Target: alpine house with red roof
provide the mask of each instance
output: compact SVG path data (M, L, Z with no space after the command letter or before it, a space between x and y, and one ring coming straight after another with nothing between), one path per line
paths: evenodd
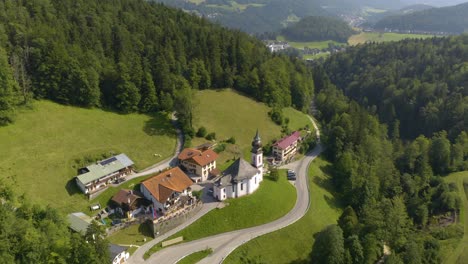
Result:
M159 212L165 212L171 208L178 205L182 200L191 200L191 190L192 180L178 167L169 169L142 182L140 186L140 190L144 197L152 202L155 209Z
M186 148L178 155L179 163L190 175L195 182L203 182L207 180L210 173L211 172L216 169L216 161L218 154L211 149L208 149L203 151L198 149L190 148Z
M277 161L278 161L282 162L287 161L293 157L297 153L299 146L298 146L301 139L300 132L296 131L291 134L277 141L273 146L273 155Z

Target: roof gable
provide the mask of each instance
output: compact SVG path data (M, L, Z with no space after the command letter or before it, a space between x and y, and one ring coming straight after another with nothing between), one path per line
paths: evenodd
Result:
M207 150L196 156L193 156L192 159L195 163L201 166L204 166L216 160L218 156L218 154L212 150L210 149Z
M152 177L142 182L142 184L151 194L154 198L160 202L165 202L170 195L175 192L182 192L193 184L192 180L178 167L173 167L175 168L170 169Z
M237 182L241 181L245 179L249 179L255 176L259 172L257 168L253 167L250 163L241 158L239 158L224 171L222 176L219 182L222 185L227 185L232 182Z
M193 157L193 156L200 155L202 152L199 150L191 148L184 148L181 153L178 155L178 159L181 160L187 160Z
M277 141L273 146L276 146L282 149L285 149L291 145L295 142L300 139L300 134L297 130L290 135L283 138Z
M120 205L126 204L131 205L138 199L142 198L141 194L140 193L133 190L123 189L116 194L112 197L112 201L113 201L119 205L122 206Z

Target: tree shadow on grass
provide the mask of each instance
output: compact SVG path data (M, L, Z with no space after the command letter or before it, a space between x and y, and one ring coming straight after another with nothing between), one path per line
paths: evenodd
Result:
M150 226L150 222L145 222L141 224L140 224L138 228L139 233L146 237L153 237L154 235L152 231Z
M314 176L313 181L316 184L321 188L322 188L329 192L332 195L324 195L324 198L327 203L331 208L335 209L342 208L342 205L340 200L339 199L339 195L336 191L332 181L331 175L333 174L333 169L331 165L324 165L326 166L321 166L320 169L327 175L325 178L321 178L317 176Z
M145 123L143 130L147 135L154 136L162 135L171 136L175 136L176 132L173 124L166 113L165 113L157 112L159 113L154 113L148 116L152 117L147 121Z

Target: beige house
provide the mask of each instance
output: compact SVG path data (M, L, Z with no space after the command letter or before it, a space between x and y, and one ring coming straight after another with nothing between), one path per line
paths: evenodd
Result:
M296 131L291 134L277 141L273 146L273 155L275 159L276 160L282 162L288 161L290 159L296 154L299 148L299 143L301 140L300 132Z
M203 182L207 180L211 172L216 169L216 161L218 154L211 149L204 150L204 151L197 149L190 148L186 148L178 155L179 163L190 175L192 179L196 182Z
M157 213L163 213L175 209L179 206L183 207L185 203L192 200L191 188L190 187L193 183L191 179L178 167L169 169L142 182L140 186L140 190L144 197L153 203L153 207Z

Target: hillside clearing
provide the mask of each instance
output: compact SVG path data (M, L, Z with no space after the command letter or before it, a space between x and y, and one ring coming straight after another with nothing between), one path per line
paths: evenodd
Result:
M461 240L455 239L449 239L453 241L448 241L442 244L442 258L446 264L461 264L468 263L468 231L467 233L468 225L468 200L466 190L467 192L468 180L468 170L463 172L453 173L446 177L445 181L449 183L453 182L457 185L460 198L462 202L460 213L460 222L464 227L464 235Z
M315 48L320 49L328 48L329 47L329 43L333 44L334 46L345 45L347 44L345 43L340 43L332 40L322 41L302 42L296 42L292 41L292 42L285 39L284 36L278 36L276 41L286 41L292 47L298 49L303 49L306 47L311 49Z
M231 137L236 139L236 145L228 145L226 151L222 152L218 162L220 166L227 161L241 156L249 161L251 144L253 138L258 128L263 143L265 144L281 137L281 127L275 124L267 114L271 109L266 105L239 94L229 89L222 90L204 90L200 91L195 94L195 104L193 125L196 130L202 126L206 128L208 133L215 132L217 141L225 140ZM283 113L284 117L290 119L289 126L291 130L303 128L307 125L313 130L312 124L305 114L292 108L284 108ZM205 138L194 138L191 144L195 146L206 142Z
M137 114L121 115L96 109L85 109L57 104L47 101L38 101L33 103L33 110L23 110L14 124L0 128L0 176L17 188L17 193L23 193L38 204L49 205L65 213L81 210L90 204L83 194L79 192L73 179L76 174L76 159L82 159L87 156L98 157L104 154L125 152L135 163L137 168L141 169L160 161L172 155L176 143L175 132L166 116L160 115L150 116ZM155 152L162 157L154 157Z
M362 32L359 34L351 36L348 40L348 44L351 45L363 44L367 42L380 42L395 41L399 41L404 39L417 38L427 38L434 37L433 35L417 34L412 34L392 33L388 33L368 32Z
M333 192L330 181L330 175L327 174L328 163L320 159L315 159L310 166L309 171L310 203L310 207L306 215L297 222L287 227L275 232L260 237L250 241L238 248L230 254L224 263L236 263L260 260L265 263L302 263L302 261L307 261L314 242L314 235L330 224L335 224L341 212L340 204L336 201L332 193Z

